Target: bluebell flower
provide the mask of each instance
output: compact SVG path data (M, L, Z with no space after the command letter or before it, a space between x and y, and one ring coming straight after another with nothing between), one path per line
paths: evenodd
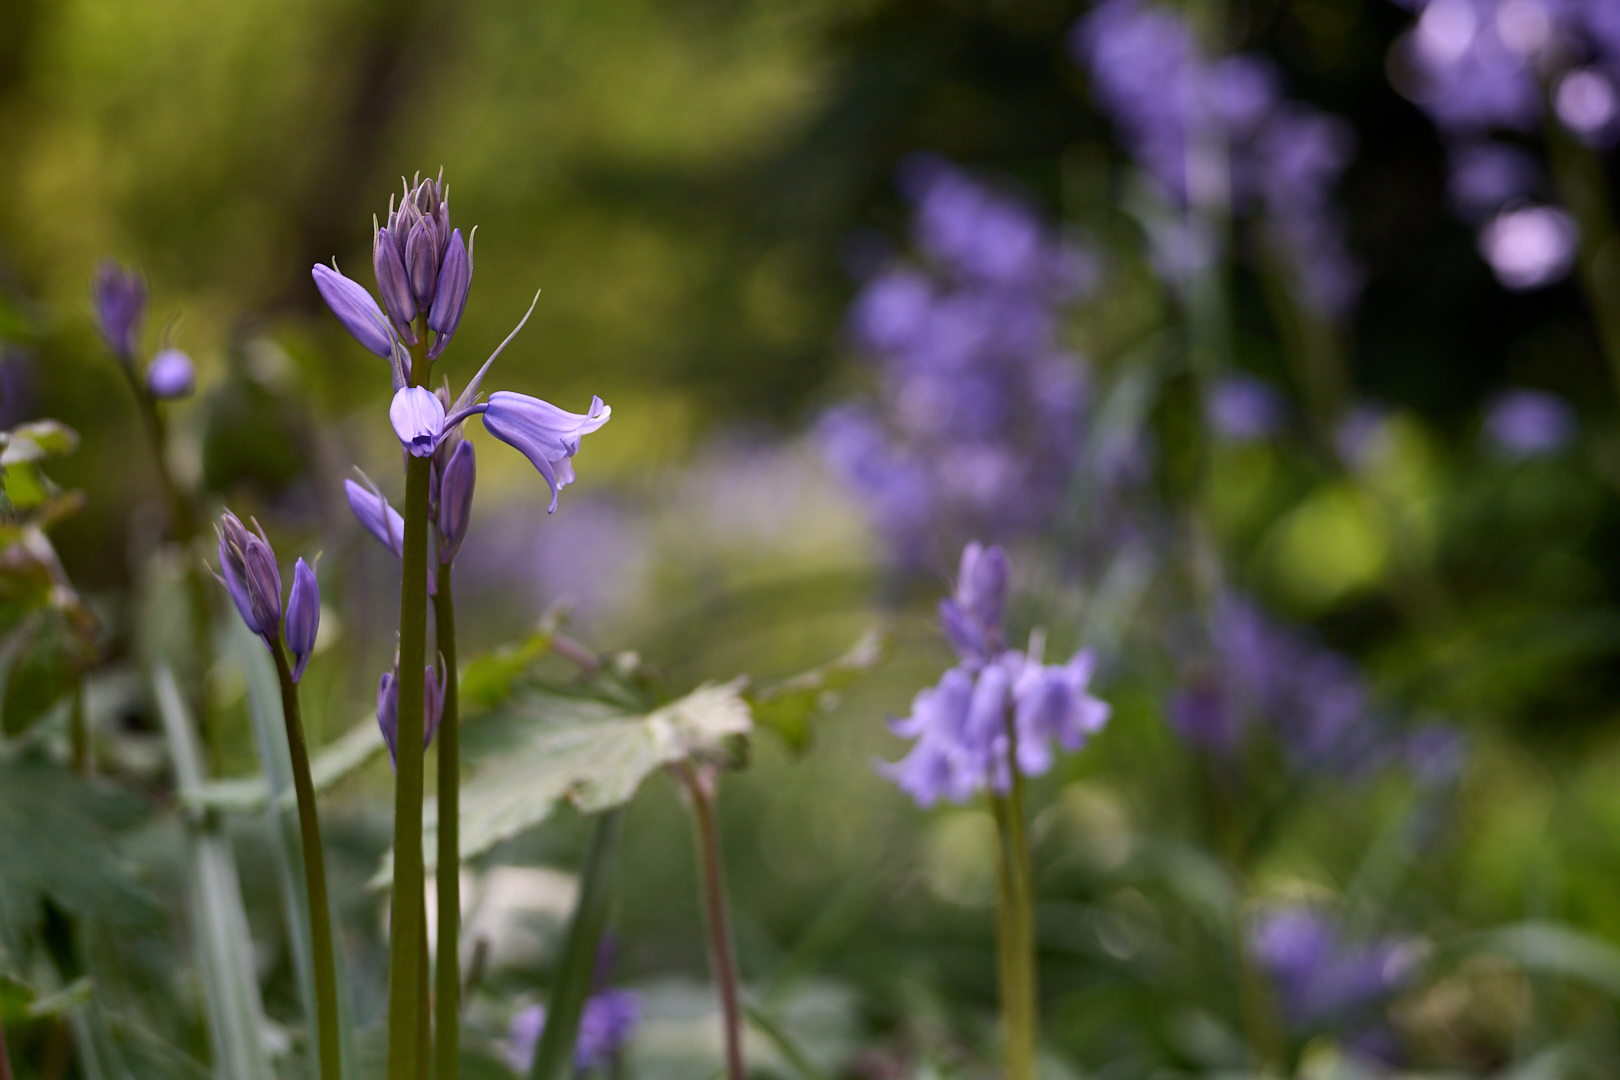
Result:
M397 768L398 714L398 668L396 659L395 668L381 676L379 682L376 713L380 731L389 750L391 763ZM430 744L442 718L444 701L443 676L429 665L424 670L424 747Z
M394 353L394 342L390 325L370 293L362 286L333 269L317 263L312 270L312 275L324 301L341 324L367 350L381 357L391 359Z
M956 588L953 597L941 601L939 608L940 621L948 640L961 658L970 665L984 663L1002 650L1001 624L1008 590L1010 569L1005 553L998 544L987 548L974 540L963 549Z
M415 386L398 389L392 401L389 412L390 420L400 441L412 456L429 457L436 448L446 420L444 405L435 393L423 387Z
M146 308L147 297L144 283L138 272L125 270L109 258L99 265L92 287L92 300L98 327L104 339L117 357L128 364L134 360L140 327Z
M606 1067L623 1046L629 1042L640 1019L641 1011L640 996L632 991L611 988L588 997L582 1011L575 1047L575 1071L580 1074L590 1069ZM519 1076L527 1075L545 1026L546 1011L543 1005L533 1005L515 1014L508 1029L507 1061Z
M149 393L156 399L169 400L187 397L194 391L195 373L191 358L181 350L172 347L161 350L152 360L146 369L146 382Z
M491 435L523 453L547 481L552 497L548 512L556 511L559 491L576 479L571 462L583 435L596 431L609 420L612 410L594 395L586 414L572 414L540 399L510 392L498 391L492 394L483 414L483 424Z
M1532 194L1542 182L1541 169L1530 155L1520 148L1496 141L1467 142L1452 149L1449 155L1448 195L1454 211L1467 221L1476 222L1493 214L1506 205L1526 198Z
M1490 403L1484 423L1484 435L1497 450L1509 458L1520 460L1557 453L1573 442L1579 423L1572 407L1560 397L1547 392L1524 389L1513 389L1503 392Z
M216 576L224 585L248 628L269 643L279 637L281 626L281 580L274 553L261 527L256 535L248 530L234 514L226 510L217 528L220 571Z
M373 266L379 294L396 334L407 345L417 344L417 338L413 326L417 311L417 303L398 238L385 226L376 231L373 248Z
M287 646L293 657L292 682L298 683L313 652L318 634L320 615L320 601L319 588L315 573L300 557L295 563L293 582L287 605L285 635Z
M1403 987L1415 971L1420 953L1414 942L1388 938L1361 943L1344 942L1333 922L1321 912L1306 906L1280 908L1264 914L1252 928L1250 946L1257 960L1275 984L1277 1001L1288 1026L1298 1034L1323 1029L1351 1030L1367 1024L1369 1012Z
M438 356L448 344L459 325L469 292L473 266L471 249L463 242L461 231L457 229L452 232L436 279L437 289L428 318L429 327L435 331L437 337L429 352L430 359Z

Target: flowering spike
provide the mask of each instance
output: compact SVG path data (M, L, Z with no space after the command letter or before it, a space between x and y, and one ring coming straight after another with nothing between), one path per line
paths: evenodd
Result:
M457 329L464 310L471 280L471 261L459 229L452 232L438 272L437 288L428 317L429 326L438 336L428 352L430 360L440 355Z
M153 397L163 401L188 397L194 389L195 375L192 361L183 351L173 348L166 348L158 353L148 366L146 373L147 389Z
M324 301L337 319L362 346L379 357L390 358L394 348L394 339L387 320L368 291L356 282L322 264L316 264L312 270L312 275Z
M575 479L570 460L577 451L581 437L598 429L610 419L611 409L594 395L587 415L572 414L540 399L505 391L494 392L483 416L485 427L492 435L523 453L546 479L553 496L547 513L556 511L559 491Z
M472 444L462 440L446 461L439 479L438 526L440 536L439 559L444 564L450 564L459 550L469 524L476 474L475 456Z
M295 662L292 672L292 681L298 684L314 648L319 626L320 610L319 587L314 570L300 557L295 563L293 582L286 610L285 638Z
M224 584L248 628L269 642L279 634L281 611L281 581L274 554L261 528L257 536L247 530L235 515L226 510L218 527L221 572L217 577Z
M385 309L396 333L406 344L415 344L417 340L412 325L417 313L417 304L397 239L386 226L375 233L373 252L374 269L378 288Z
M133 361L139 327L145 312L147 298L144 284L138 272L124 270L115 262L109 259L99 265L92 289L92 300L99 329L109 346L118 358L126 363Z
M432 391L420 386L403 388L396 393L390 408L390 418L397 435L412 456L426 457L432 454L443 428L445 417L443 405Z

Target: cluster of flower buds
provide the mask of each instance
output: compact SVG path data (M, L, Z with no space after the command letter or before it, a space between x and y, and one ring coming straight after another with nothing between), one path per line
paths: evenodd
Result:
M377 701L377 716L379 727L390 754L391 763L397 768L398 716L398 664L397 657L394 668L380 677ZM424 668L424 747L430 744L442 718L444 703L444 675L431 666Z
M112 260L104 260L99 267L92 286L92 301L98 329L111 350L123 364L132 365L136 360L140 327L145 315L147 300L145 284L137 272L124 269ZM190 395L194 388L195 374L191 359L185 352L171 346L161 350L148 365L145 376L146 388L153 398L160 400L180 399Z
M255 520L256 536L232 513L226 510L217 529L220 571L218 575L248 628L273 648L282 633L282 583L275 553ZM299 682L316 643L320 614L319 586L313 569L300 557L295 564L292 590L286 606L285 641L294 661L292 682Z
M1007 595L1009 574L1006 556L999 547L984 548L975 541L963 551L956 593L940 606L942 626L961 659L939 682L915 695L910 716L890 723L896 734L917 740L909 754L900 762L880 768L922 807L944 798L961 803L986 788L1002 794L1011 788L1013 767L1026 776L1046 773L1054 761L1053 743L1072 753L1105 724L1111 708L1087 692L1095 661L1089 650L1081 650L1065 665L1045 665L1043 659L1044 643L1037 632L1024 653L1003 646L1001 620Z
M401 341L410 346L418 342L413 324L419 313L426 313L428 326L437 335L429 351L429 359L438 357L456 331L465 307L472 273L472 251L457 228L452 230L441 175L439 179L419 180L415 187L407 187L397 209L391 204L386 225L376 229L373 247L373 263L378 289L392 327Z

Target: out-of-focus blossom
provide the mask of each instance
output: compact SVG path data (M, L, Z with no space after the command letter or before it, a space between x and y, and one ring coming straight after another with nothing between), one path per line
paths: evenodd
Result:
M235 515L226 510L216 530L218 537L219 577L248 628L269 643L277 639L281 630L281 580L274 553L261 528L257 535L249 531Z
M1286 907L1266 913L1254 926L1250 944L1256 958L1275 984L1277 1002L1287 1023L1295 1032L1307 1032L1331 1025L1343 1029L1367 1023L1369 1011L1400 989L1415 971L1419 955L1415 944L1391 938L1363 943L1343 942L1336 927L1323 913L1307 907Z
M192 362L187 354L177 348L165 348L152 359L146 370L146 381L149 394L160 400L169 400L187 397L192 393L195 383L195 374Z
M1479 235L1479 249L1503 286L1516 290L1530 290L1556 282L1567 273L1575 258L1578 236L1576 226L1566 213L1552 206L1532 206L1503 212L1484 226Z
M1095 660L1089 650L1081 650L1065 665L1044 665L1038 636L1025 653L1003 647L1000 618L1005 602L1008 568L1000 547L985 548L974 542L964 551L956 594L942 605L942 622L953 645L963 651L963 662L945 672L938 685L918 692L908 717L891 721L891 729L899 736L916 740L910 752L899 763L880 763L879 769L924 808L942 799L961 803L981 791L1007 792L1014 767L1027 776L1045 773L1054 761L1053 745L1073 753L1105 725L1110 707L1088 693Z
M320 597L318 583L313 569L307 565L304 559L300 558L295 563L293 582L287 605L285 635L287 646L293 657L292 682L298 683L313 652L318 634L320 615Z
M1235 375L1222 378L1211 387L1206 404L1206 418L1211 429L1218 437L1233 442L1251 442L1265 439L1275 433L1280 426L1284 415L1284 406L1281 396L1267 383L1251 376Z
M1614 84L1602 71L1588 68L1570 73L1561 80L1554 95L1554 109L1560 121L1584 141L1594 145L1606 145L1613 140L1620 107Z
M390 754L391 763L397 768L398 719L398 670L396 661L396 667L380 676L376 712L379 727ZM430 744L442 718L444 699L442 676L431 666L424 668L424 747Z
M635 992L624 990L605 990L588 998L583 1008L575 1048L575 1068L577 1073L608 1065L620 1049L629 1042L640 1019L640 998ZM535 1005L522 1010L513 1017L508 1032L507 1061L519 1076L528 1075L545 1026L546 1014L545 1006Z
M1540 182L1540 169L1532 157L1522 150L1499 142L1466 143L1451 152L1448 194L1456 212L1466 220L1475 221L1493 214L1502 207L1530 195Z
M1506 391L1492 402L1485 418L1483 431L1487 440L1501 452L1514 459L1523 459L1555 453L1565 448L1574 439L1578 426L1574 410L1561 398L1546 392L1524 389Z
M1352 471L1362 470L1376 460L1387 444L1385 425L1389 415L1387 409L1374 404L1363 403L1355 406L1335 425L1334 438L1335 446L1341 462Z
M559 491L576 479L570 460L578 451L580 439L608 422L612 410L594 395L587 414L572 414L540 399L505 391L493 393L483 415L484 427L496 438L522 452L545 478L553 495L548 512L556 511Z
M127 271L110 259L100 263L92 288L92 300L98 327L104 339L117 357L126 363L132 362L135 355L140 326L145 312L147 299L145 284L139 274L132 270Z
M1467 757L1467 745L1461 733L1451 724L1432 721L1413 730L1406 740L1405 757L1410 772L1420 783L1432 788L1445 786L1453 781L1461 771Z

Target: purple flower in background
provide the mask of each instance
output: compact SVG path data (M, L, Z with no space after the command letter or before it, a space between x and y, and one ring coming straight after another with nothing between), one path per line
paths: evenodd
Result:
M318 634L320 615L319 587L314 570L301 557L295 563L293 583L287 605L285 635L288 648L295 660L291 676L294 683L298 683L313 652Z
M1448 192L1454 209L1465 220L1476 221L1492 214L1507 204L1527 197L1540 183L1540 168L1531 156L1518 148L1497 142L1484 142L1461 145L1451 152Z
M1441 787L1450 783L1459 775L1467 757L1467 745L1461 733L1451 723L1429 722L1413 730L1406 740L1405 755L1409 770L1420 783L1430 787Z
M1589 68L1570 73L1560 81L1554 96L1554 110L1560 121L1583 141L1597 147L1605 147L1613 142L1620 105L1613 81L1600 70Z
M256 535L250 532L234 514L226 510L217 526L220 573L216 576L226 588L248 628L269 643L277 639L281 630L281 580L274 553L261 527Z
M146 380L148 390L154 398L161 400L179 399L190 395L194 389L195 374L192 362L187 354L177 348L165 348L156 355L147 367Z
M1232 442L1250 442L1264 439L1274 434L1281 425L1284 409L1282 398L1268 383L1250 376L1235 375L1221 378L1211 387L1206 404L1206 418L1211 429L1219 437Z
M975 541L964 550L956 594L941 606L942 625L964 657L961 664L946 671L938 685L918 692L908 717L890 721L895 734L916 740L910 752L898 763L879 762L879 770L924 808L942 799L961 803L983 790L1007 791L1015 765L1024 775L1041 775L1054 761L1053 745L1073 753L1105 725L1110 707L1088 693L1095 660L1089 650L1081 650L1065 665L1044 665L1040 637L1034 635L1027 653L1004 648L1000 619L1006 598L1008 566L1000 547L983 548Z
M137 339L147 303L146 288L140 275L133 270L127 271L109 258L99 265L92 287L92 300L98 327L104 339L117 357L127 363L134 360Z
M1566 213L1551 206L1532 206L1504 211L1481 228L1478 241L1480 251L1504 287L1518 291L1530 290L1554 283L1564 277L1574 262L1578 239L1577 227Z
M594 395L587 414L573 414L539 399L511 392L496 391L483 411L483 424L491 435L523 453L547 481L552 497L548 512L556 511L559 491L576 479L571 462L583 436L597 430L609 420L612 410Z
M605 990L588 998L582 1011L575 1049L575 1067L577 1073L608 1065L621 1048L628 1043L640 1019L640 997L635 992L624 990ZM545 1006L535 1005L520 1011L512 1019L508 1032L507 1061L518 1075L528 1075L546 1022Z
M1541 391L1517 389L1505 392L1494 400L1488 410L1484 423L1484 435L1491 444L1511 458L1519 460L1556 453L1572 443L1578 426L1574 411L1561 397Z
M398 714L398 670L396 661L396 668L380 676L376 712L379 727L390 754L391 763L397 768ZM442 676L431 666L424 668L424 747L430 744L442 718L444 699Z
M1401 988L1415 971L1418 955L1413 943L1391 939L1355 944L1344 942L1332 922L1322 913L1307 907L1289 907L1269 912L1255 923L1249 944L1258 962L1275 983L1277 1000L1289 1027L1298 1032L1365 1021L1368 1012Z

